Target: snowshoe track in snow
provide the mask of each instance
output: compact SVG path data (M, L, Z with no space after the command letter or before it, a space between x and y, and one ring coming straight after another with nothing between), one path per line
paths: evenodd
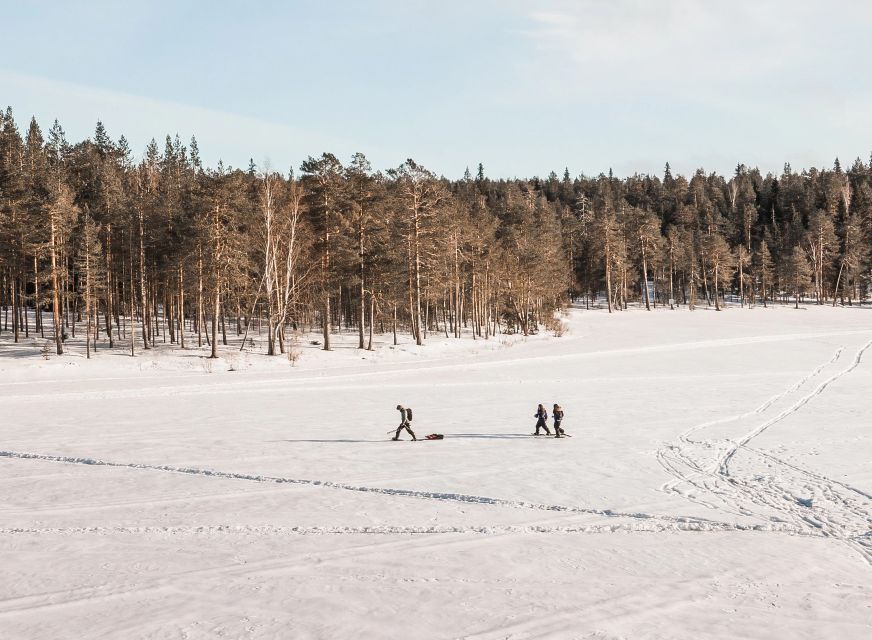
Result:
M658 451L658 461L674 479L664 484L661 489L710 508L773 523L788 523L822 537L835 538L851 546L872 565L872 496L868 493L749 446L750 442L768 429L798 412L833 384L859 367L867 350L872 346L872 339L858 348L848 367L832 372L846 348L841 346L828 361L820 365L787 389L746 413L693 426L683 432L678 439ZM692 436L708 428L735 424L736 436L718 440L697 439ZM770 413L775 415L746 429L747 421ZM810 391L803 391L822 376L827 376Z

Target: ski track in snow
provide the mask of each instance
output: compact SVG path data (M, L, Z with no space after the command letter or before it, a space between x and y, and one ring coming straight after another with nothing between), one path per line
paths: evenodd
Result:
M207 380L198 385L202 374L183 374L171 375L166 378L186 382L190 380L193 384L151 386L137 389L56 391L46 398L41 390L30 390L32 383L28 381L2 382L0 388L28 387L12 396L9 400L31 401L33 397L42 397L46 400L57 401L67 400L71 398L101 400L155 397L164 398L168 396L178 397L211 394L222 388L232 389L234 393L272 393L276 388L301 387L308 383L317 383L321 389L325 381L349 379L354 381L354 388L361 388L360 379L365 377L402 376L406 373L426 371L450 371L465 363L454 355L423 362L391 364L377 371L357 370L346 371L342 366L317 373L309 371L300 375L272 374L267 378L258 380L245 379L249 372L234 372L234 379L226 381ZM844 330L838 331L776 334L714 339L548 355L536 353L511 354L512 361L527 360L541 363L560 361L688 350L722 348L764 343L798 341L802 340L868 334L869 330ZM495 350L492 355L475 363L478 368L498 368L505 365L506 354ZM103 377L93 379L94 383L131 379L127 377ZM69 379L44 379L41 384L68 383ZM382 388L383 382L375 382L371 386Z
M678 495L712 509L758 518L764 522L790 524L818 536L837 539L857 551L867 563L872 564L872 495L848 484L834 480L749 446L750 442L768 429L796 413L836 382L859 367L866 352L872 345L871 339L859 348L848 366L832 373L808 392L803 391L838 363L845 349L841 346L828 361L818 366L797 382L752 410L745 413L692 426L679 435L678 440L660 449L657 454L658 462L674 478L661 487L662 491ZM713 426L736 424L739 429L750 418L767 414L770 410L778 413L733 437L720 440L693 439L693 435Z
M374 526L284 526L262 525L235 525L108 527L68 527L44 528L22 527L0 528L0 535L42 534L55 535L72 535L81 534L102 535L125 534L162 535L169 536L186 535L238 534L268 536L297 535L347 535L351 534L382 535L451 534L484 534L488 535L553 533L572 534L689 532L778 532L811 537L819 537L788 524L758 525L738 525L727 523L690 521L678 522L621 523L617 524L572 526L522 525L471 525L455 526L449 525L407 526L378 525Z
M500 506L513 508L593 515L611 518L660 521L676 525L694 525L700 527L710 526L733 529L739 525L696 517L659 515L637 512L629 512L561 505L553 505L524 501L456 493L438 492L392 488L362 486L329 481L246 474L188 467L114 462L85 457L59 456L25 452L0 451L0 457L23 459L30 459L73 464L150 470L267 483L307 485L341 490L434 500Z
M799 411L828 387L857 368L872 345L872 339L859 348L849 366L830 375L809 392L799 395L815 380L839 363L845 348L840 346L831 358L785 389L746 413L693 425L680 434L677 440L656 452L659 463L674 479L661 486L662 491L677 495L711 509L760 520L757 524L734 523L696 517L673 516L549 504L465 494L355 485L330 481L238 473L188 467L108 461L92 458L0 450L0 457L147 470L268 483L291 484L422 499L589 515L628 520L622 523L584 526L430 526L292 527L227 525L172 527L0 528L0 535L25 534L125 534L190 535L248 533L259 535L422 534L474 534L553 533L580 534L627 532L698 532L739 531L776 532L802 536L834 538L854 548L872 565L872 497L869 493L803 468L748 445L752 440L768 429ZM537 359L585 358L614 354L720 346L821 337L869 334L866 330L702 341L647 347L550 356L533 356ZM720 440L693 439L694 435L710 427L742 423L783 407L778 413L733 437ZM325 380L320 376L247 382L254 387ZM87 391L61 395L111 397L113 392ZM186 394L201 392L200 385L174 392ZM361 372L341 373L329 377L361 376ZM147 390L155 394L167 392L166 386ZM439 369L454 366L440 363L427 368ZM142 395L142 390L118 393ZM500 360L480 364L499 365Z

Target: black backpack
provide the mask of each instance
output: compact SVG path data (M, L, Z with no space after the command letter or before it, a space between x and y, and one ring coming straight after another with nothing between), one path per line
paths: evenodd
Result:
M413 421L412 420L412 410L411 408L407 408L406 411L406 417L409 422Z

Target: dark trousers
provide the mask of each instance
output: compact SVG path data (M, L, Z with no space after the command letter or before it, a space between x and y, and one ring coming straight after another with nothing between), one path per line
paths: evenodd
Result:
M408 422L404 421L396 430L395 439L399 439L400 434L404 428L406 429L411 436L413 440L416 440L416 437L413 431L412 431Z
M565 433L561 426L560 426L562 421L560 420L556 420L555 419L554 424L555 435L560 435L564 433Z
M545 419L540 417L537 421L535 429L535 434L539 436L540 428L544 428L546 434L549 435L551 434L546 423Z

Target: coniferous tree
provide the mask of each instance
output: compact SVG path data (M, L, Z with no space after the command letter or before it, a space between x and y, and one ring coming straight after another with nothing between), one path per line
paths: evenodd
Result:
M313 227L316 231L318 239L317 243L320 256L320 281L322 308L323 350L330 350L331 316L331 298L334 285L334 258L333 253L336 233L343 204L343 166L333 154L325 153L318 160L311 157L301 165L307 187L307 199Z
M433 173L409 159L397 168L387 172L395 181L395 190L399 225L403 229L408 252L408 267L410 312L413 334L418 345L423 345L423 284L426 258L432 247L434 231L434 219L449 195Z
M795 308L799 308L800 297L805 294L812 282L813 270L806 253L801 246L795 246L790 252L786 260L782 261L782 276L785 283L789 286L789 291L795 296Z
M96 337L92 340L92 333L99 328L99 320L96 316L95 302L98 297L102 281L102 249L99 239L99 228L86 210L80 230L80 244L76 257L76 267L80 276L80 294L84 300L86 325L85 331L86 341L86 357L91 358L92 343L96 347Z
M872 275L872 170L858 158L851 167L793 169L788 163L777 177L740 164L728 177L697 171L687 179L666 167L662 176L638 174L621 179L612 173L572 178L568 169L539 178L499 180L485 178L483 165L456 181L440 178L410 160L384 175L374 171L361 153L346 167L328 153L304 162L302 179L256 168L204 168L195 137L186 148L178 135L151 142L138 165L124 136L115 143L100 122L91 138L70 145L57 121L44 135L32 118L22 137L9 108L0 115L0 331L10 331L15 339L45 330L42 311L53 311L56 350L61 351L67 330L75 337L84 313L86 355L99 344L154 347L164 342L186 348L186 332L218 354L234 318L243 349L252 347L247 332L266 327L265 352L284 351L286 326L321 327L328 350L332 331L354 330L359 348L372 348L376 332L408 333L421 344L431 332L485 339L497 331L536 332L568 298L605 299L609 310L669 301L692 310L702 295L719 310L730 295L752 305L811 294L818 303L851 304L868 300Z
M370 164L363 153L356 153L346 169L347 197L349 212L345 222L354 241L351 252L355 254L359 319L358 317L359 341L358 348L364 349L367 306L367 285L372 298L374 289L370 268L383 240L384 222L378 219L378 206L385 196L381 176L374 175ZM370 332L374 320L370 317ZM371 300L370 309L374 305Z
M723 236L718 233L713 233L706 238L705 245L705 251L709 265L713 286L713 294L715 309L721 311L721 306L719 300L723 286L733 274L733 258L731 249Z

